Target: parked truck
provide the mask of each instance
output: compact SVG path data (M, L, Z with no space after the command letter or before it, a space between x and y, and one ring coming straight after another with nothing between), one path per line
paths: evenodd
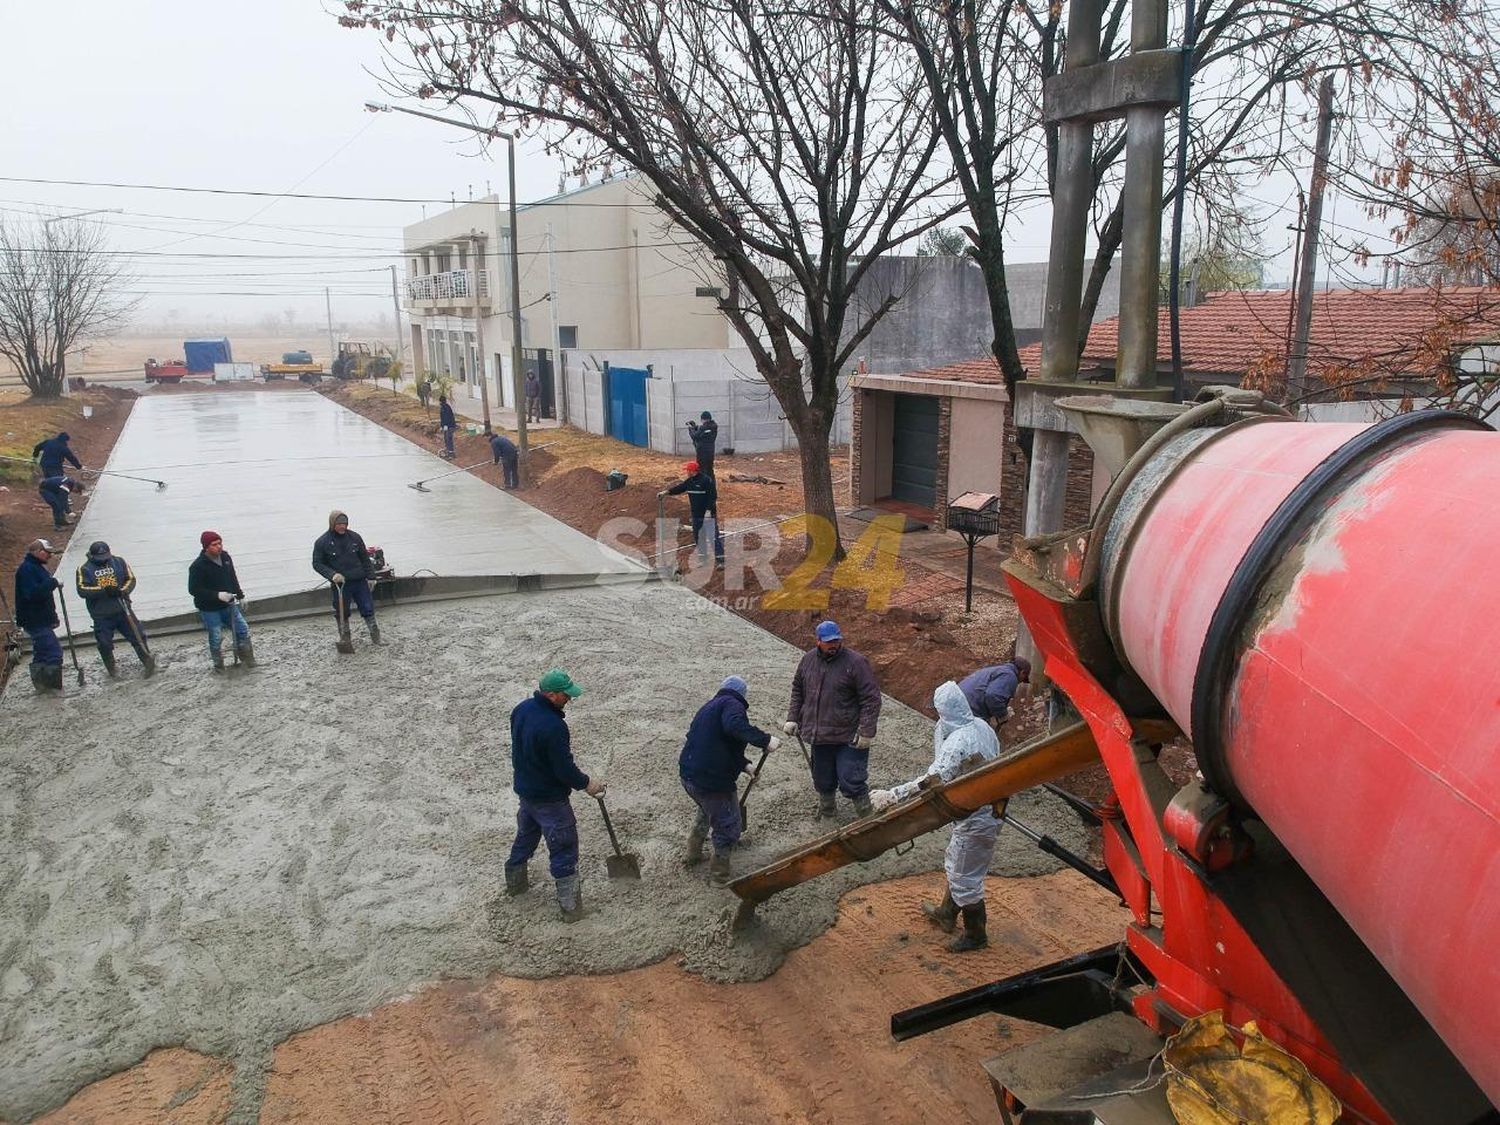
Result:
M322 364L313 360L311 355L306 349L283 353L280 363L264 364L260 369L263 379L268 382L291 378L295 378L304 383L319 383L326 373Z

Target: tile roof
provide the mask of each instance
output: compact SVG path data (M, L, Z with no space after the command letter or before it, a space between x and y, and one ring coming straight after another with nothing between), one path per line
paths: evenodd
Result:
M1500 338L1500 288L1423 288L1330 290L1315 293L1309 347L1310 375L1335 379L1363 374L1430 376L1447 359L1453 346ZM1252 372L1279 378L1283 369L1292 297L1288 290L1214 292L1200 305L1182 310L1180 320L1184 370L1192 374L1238 379ZM989 356L909 373L908 378L985 383L1001 383L998 364ZM1094 323L1080 363L1083 368L1113 367L1118 341L1118 317ZM1158 363L1165 368L1170 363L1170 321L1163 307L1158 329ZM1020 350L1021 362L1030 375L1039 373L1042 346L1034 344Z

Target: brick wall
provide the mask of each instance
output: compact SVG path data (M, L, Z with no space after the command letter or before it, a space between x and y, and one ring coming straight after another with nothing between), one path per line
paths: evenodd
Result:
M1070 437L1065 506L1064 529L1082 526L1088 522L1091 514L1093 454L1083 438L1075 434Z
M1000 535L998 542L1006 552L1014 536L1022 534L1024 518L1027 458L1016 443L1012 406L1008 401L1004 409L1004 428L1002 450L1003 463L1000 506ZM1064 528L1072 528L1087 524L1091 513L1093 454L1081 437L1072 434L1069 444L1068 478L1066 490Z
M862 449L861 434L862 418L867 391L855 389L852 396L851 407L851 429L850 462L848 502L851 506L858 506L860 502L860 486L862 470Z

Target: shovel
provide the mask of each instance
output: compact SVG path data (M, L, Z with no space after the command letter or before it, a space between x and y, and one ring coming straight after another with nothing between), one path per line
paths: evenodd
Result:
M338 613L337 624L339 637L336 643L337 651L342 654L353 654L354 650L348 627L348 623L342 585L335 583L335 587Z
M609 815L602 795L595 795L614 851L613 855L607 857L607 873L609 878L629 878L639 880L641 876L639 856L622 851Z
M757 780L770 752L769 748L763 750L758 761L740 798L739 805L742 832L748 828L747 800Z
M69 649L77 677L78 686L83 687L85 680L77 655L73 634L66 606L66 595L58 598L62 611L64 623L67 630Z

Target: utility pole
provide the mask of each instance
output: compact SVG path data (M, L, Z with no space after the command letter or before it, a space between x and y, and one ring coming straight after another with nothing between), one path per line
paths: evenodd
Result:
M507 134L509 183L510 260L511 290L513 393L515 397L518 439L518 483L522 489L530 485L528 439L525 411L526 407L522 366L522 349L519 280L518 228L515 165L514 136Z
M1301 260L1295 295L1295 323L1287 367L1287 393L1289 402L1297 403L1307 395L1307 364L1322 206L1331 140L1334 75L1326 74L1320 83L1318 99L1318 127Z
M404 338L401 317L401 310L398 293L398 284L397 267L392 264L391 270L393 310L396 345L394 355L396 361L402 365L403 373L406 369L405 361Z
M559 421L568 420L567 381L562 365L559 324L559 301L555 257L555 238L550 221L546 227L548 250L549 298L554 381L559 403Z
M327 327L330 349L330 373L337 356L331 313L331 291L330 287L325 287L325 302L327 321Z
M470 256L473 273L473 285L472 296L476 333L477 365L481 395L482 415L485 434L491 433L491 418L487 387L486 355L482 322L483 318L480 306L480 268L484 263L482 238L474 233L470 239L471 251Z

